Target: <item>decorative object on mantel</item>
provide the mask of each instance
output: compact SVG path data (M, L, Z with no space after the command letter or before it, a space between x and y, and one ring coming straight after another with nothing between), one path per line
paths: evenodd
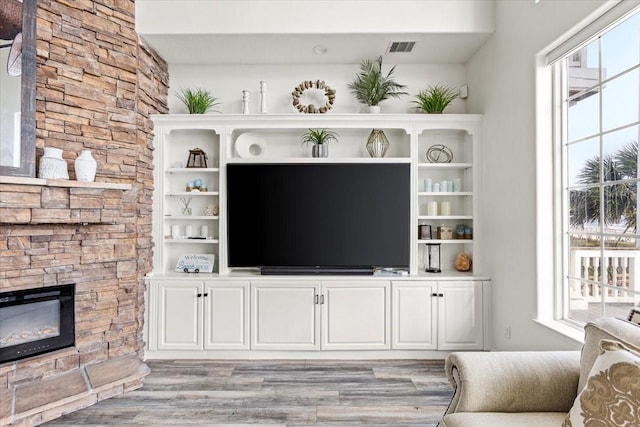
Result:
M332 108L335 100L335 93L337 92L323 81L319 80L314 81L308 80L310 81L304 81L294 88L292 95L293 99L292 104L299 112L312 114L319 113L325 113ZM327 96L323 106L317 107L313 104L305 105L301 103L300 99L307 89L316 89L319 91L324 91L324 96Z
M97 166L97 162L96 161L89 150L83 150L79 156L75 159L74 163L74 167L77 181L89 182L93 182L95 178Z
M180 199L182 202L184 206L181 211L182 215L190 215L192 214L192 210L190 206L188 205L191 203L192 199L191 197L181 197Z
M452 150L444 145L440 144L435 144L428 149L426 154L426 158L429 162L434 163L451 163L453 159L453 155Z
M215 106L220 105L217 98L213 97L209 91L200 88L194 89L190 89L183 89L176 95L186 106L190 114L204 114L210 111L216 112L220 112L213 109Z
M382 129L373 129L370 134L367 141L366 146L368 152L370 157L374 158L378 157L379 158L385 157L385 156L390 144L384 133Z
M266 114L267 112L267 83L264 81L260 81L260 113L262 114Z
M243 89L242 94L242 106L243 104L242 110L242 114L246 115L250 114L249 101L249 91Z
M382 72L382 55L376 61L366 60L362 61L360 67L360 71L353 82L348 85L348 87L359 102L368 106L368 112L373 113L380 113L379 103L391 97L398 98L409 93L402 91L407 87L396 82L393 77L395 66L393 66L385 76Z
M329 142L334 141L338 142L338 133L324 129L309 129L301 138L301 143L306 144L310 143L313 144L312 149L312 156L315 158L327 158L329 153L328 146Z
M412 102L418 105L419 109L427 113L434 114L441 114L448 105L454 100L459 97L459 88L444 85L436 84L420 91L415 97L417 100Z
M472 262L469 254L465 253L459 253L456 257L455 262L455 266L456 270L463 272L470 271L471 269Z
M189 150L189 155L186 167L189 168L207 168L207 156L205 152L201 149L197 147L196 148Z
M215 261L215 254L187 254L180 256L176 265L175 270L176 271L188 273L194 273L205 272L209 273L213 272Z
M49 179L69 179L67 165L66 161L62 158L63 150L58 148L48 147L44 147L44 153L39 162L38 178Z

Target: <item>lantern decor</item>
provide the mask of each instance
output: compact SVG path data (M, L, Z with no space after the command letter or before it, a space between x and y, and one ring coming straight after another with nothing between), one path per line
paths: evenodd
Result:
M425 271L432 273L441 273L441 258L440 243L426 243L426 249L425 254L427 258L425 265L426 266Z
M189 155L186 168L207 168L207 155L202 149L198 148L193 148L195 149L189 150Z

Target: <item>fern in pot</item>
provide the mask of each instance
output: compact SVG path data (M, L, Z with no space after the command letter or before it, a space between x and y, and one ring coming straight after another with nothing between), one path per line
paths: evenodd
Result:
M435 114L442 113L447 106L459 96L459 92L458 88L444 85L436 84L420 91L415 97L416 99L413 103L417 104L419 109L427 113Z
M395 70L395 66L392 67L386 75L382 72L382 55L377 60L373 61L369 60L362 61L359 72L354 80L348 86L352 93L359 102L368 106L370 112L380 112L379 103L391 97L398 98L409 93L403 91L407 86L397 83L394 79L393 74Z
M183 89L176 95L184 104L187 108L190 114L204 114L210 111L217 112L219 113L219 111L212 109L219 105L218 98L216 98L208 91L200 88L192 89L186 88L188 89Z
M338 133L324 129L309 129L301 138L301 144L312 144L312 157L328 157L328 144L332 141L338 142Z

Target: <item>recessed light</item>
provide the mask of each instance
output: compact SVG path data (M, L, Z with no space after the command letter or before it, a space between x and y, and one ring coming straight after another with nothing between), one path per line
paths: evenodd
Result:
M322 55L326 54L328 50L326 46L322 45L315 45L312 49L313 53L314 53L318 55Z

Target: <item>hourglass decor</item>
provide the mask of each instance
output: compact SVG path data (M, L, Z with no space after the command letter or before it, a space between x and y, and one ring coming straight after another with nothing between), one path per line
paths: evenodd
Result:
M440 244L430 243L426 243L426 256L427 258L425 271L432 273L441 273L441 257Z

